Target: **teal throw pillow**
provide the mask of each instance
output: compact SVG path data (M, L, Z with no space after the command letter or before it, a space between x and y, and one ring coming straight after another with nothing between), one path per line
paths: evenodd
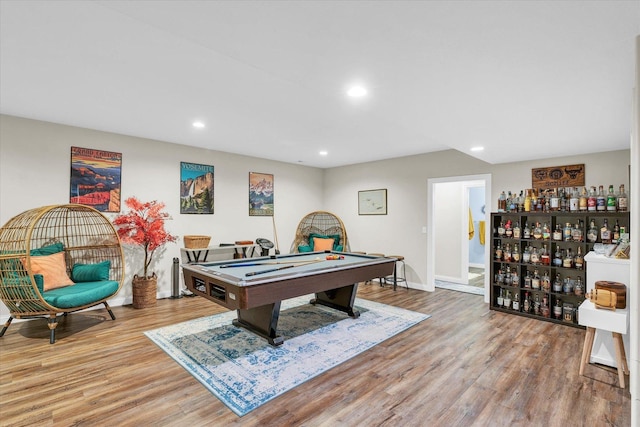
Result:
M63 244L58 242L54 244L31 250L30 253L31 256L46 256L61 252L64 250Z
M75 282L88 282L109 280L109 272L111 265L109 260L107 260L102 262L94 264L84 264L78 263L73 266L72 271L72 280Z
M300 245L302 246L298 246L298 251L299 253L303 253L312 252L313 250L314 249L310 246L306 245Z
M334 239L334 243L333 248L335 251L340 241L340 235L334 234L336 235L322 235L314 233L309 234L309 245L312 249L314 246L314 238L318 238L325 239L330 238Z

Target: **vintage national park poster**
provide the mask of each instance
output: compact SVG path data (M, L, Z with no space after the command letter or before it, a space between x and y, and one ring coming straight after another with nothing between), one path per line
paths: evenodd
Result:
M214 214L214 166L193 163L181 162L180 173L180 214Z
M274 216L274 178L272 174L269 174L250 172L249 177L249 216Z
M123 154L101 150L77 147L71 147L70 203L76 203L90 206L102 212L120 212L121 167Z

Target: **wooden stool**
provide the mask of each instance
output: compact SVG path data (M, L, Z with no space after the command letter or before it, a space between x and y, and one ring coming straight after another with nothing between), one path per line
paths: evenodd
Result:
M621 334L616 332L612 332L614 345L616 356L616 362L620 388L625 388L625 379L624 374L629 375L630 371L627 362L625 349ZM584 370L590 359L595 335L596 328L591 327L587 327L587 330L583 347L583 351L580 366L579 374L584 376Z
M406 278L406 266L404 261L404 257L400 255L388 255L389 258L395 258L396 260L394 266L394 270L393 275L384 278L385 282L389 281L393 283L393 289L396 290L398 282L404 282L407 289L409 289ZM402 273L400 276L398 273L398 262L402 263Z
M385 255L381 253L370 253L367 255L381 257L385 257ZM378 279L380 286L384 286L384 278L378 278ZM372 281L375 279L370 279L365 282L365 284L369 284L374 282Z

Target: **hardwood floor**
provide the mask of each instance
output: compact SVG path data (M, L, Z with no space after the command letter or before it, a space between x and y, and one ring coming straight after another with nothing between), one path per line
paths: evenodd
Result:
M309 381L240 418L233 413L182 368L142 334L146 330L223 311L220 307L200 297L160 300L156 308L137 310L129 306L112 308L118 320L112 322L104 310L72 314L59 322L56 345L49 345L46 320L14 323L0 341L0 426L97 425L126 426L230 426L630 426L630 390L618 388L616 373L590 365L582 377L578 373L585 330L489 311L481 296L439 289L433 293L360 284L359 297L431 314L431 318Z

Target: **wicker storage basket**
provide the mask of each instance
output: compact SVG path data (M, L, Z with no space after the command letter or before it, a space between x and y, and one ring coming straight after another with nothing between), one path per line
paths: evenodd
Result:
M146 278L134 275L132 282L133 307L138 309L157 306L157 277L155 273L150 277Z
M191 249L204 248L208 247L211 237L212 236L196 235L184 235L184 242L185 248Z

